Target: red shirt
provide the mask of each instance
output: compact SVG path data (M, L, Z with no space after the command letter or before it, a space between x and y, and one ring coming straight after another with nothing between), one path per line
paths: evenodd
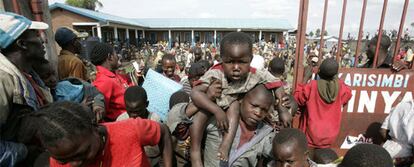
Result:
M149 120L137 118L135 119L128 119L123 121L108 123L103 124L107 129L108 138L104 150L104 154L97 157L96 158L95 162L86 167L149 167L151 166L143 148L143 147L149 145L153 146L158 144L160 140L161 136L161 132L160 125L156 122ZM61 165L57 161L50 157L50 167L70 167L70 164Z
M317 80L312 80L311 82L305 85L299 84L294 93L295 100L297 101L298 105L302 107L306 107L306 111L302 113L299 124L299 128L306 134L308 141L308 146L315 148L327 148L331 146L335 141L339 133L341 122L341 107L347 103L352 96L351 89L340 80L339 85L340 83L338 95L333 103L329 104L324 101L319 95L317 84Z
M128 83L125 79L125 78L117 74L116 74L101 66L96 66L97 72L96 76L96 80L92 84L102 93L104 97L106 113L106 117L110 120L115 121L118 116L127 111L126 110L126 109L124 101L124 95L125 91L128 86Z

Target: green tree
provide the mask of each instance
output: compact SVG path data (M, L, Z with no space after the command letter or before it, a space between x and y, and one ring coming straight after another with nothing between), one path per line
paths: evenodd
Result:
M96 10L97 7L103 7L103 4L98 0L66 0L65 3L72 6L83 8L91 10Z
M310 31L309 36L311 37L315 36L314 35L313 31Z
M315 33L316 37L320 37L321 35L321 30L318 28L316 31L316 35Z

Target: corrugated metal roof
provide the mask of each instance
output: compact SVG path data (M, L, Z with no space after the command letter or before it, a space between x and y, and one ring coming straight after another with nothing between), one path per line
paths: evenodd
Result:
M159 18L151 19L147 19L134 19L140 22L145 23L148 27L153 28L212 28L223 29L227 28L232 29L268 29L289 30L293 28L286 19L227 19L205 18Z
M55 3L50 6L50 10L53 10L57 8L61 8L83 16L87 17L103 22L122 24L141 27L163 29L169 29L173 28L178 29L255 29L278 30L289 30L294 29L286 19L228 19L206 18L133 18L135 19L117 16L100 12L85 9L71 6L61 3Z
M75 7L61 3L55 3L49 6L50 11L58 8L61 8L80 15L94 19L101 22L106 22L122 24L127 25L142 27L146 27L144 23L140 23L138 20L122 17L109 14L90 10L82 8Z

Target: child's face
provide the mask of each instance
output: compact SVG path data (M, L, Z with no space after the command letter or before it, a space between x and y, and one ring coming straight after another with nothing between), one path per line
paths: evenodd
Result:
M250 63L252 59L252 52L247 45L231 45L224 48L225 52L222 57L222 62L224 73L226 77L229 81L243 81L247 76L250 69Z
M266 96L261 93L250 93L245 96L242 102L241 107L241 116L242 120L246 123L247 126L254 128L256 128L258 123L259 123L264 120L265 117L269 114L268 112L272 104L272 100Z
M39 72L38 74L39 76L45 84L45 85L51 89L55 89L57 85L57 79L56 72L52 69L50 65L42 65L42 72Z
M167 77L173 77L174 75L175 70L176 62L171 60L166 60L162 61L162 69L164 73Z
M74 167L84 166L93 162L97 156L98 152L99 152L102 145L104 144L100 135L96 132L88 135L73 135L68 138L63 138L56 142L56 146L47 147L47 149L53 158L61 164L69 164Z
M126 102L126 109L128 114L130 118L135 118L139 117L145 119L147 112L147 106L148 102L138 101L136 102Z
M307 167L310 165L307 161L307 157L308 157L306 152L303 152L303 149L300 149L297 143L298 142L293 141L289 142L288 140L288 142L281 144L277 144L273 145L273 148L272 148L275 161L274 167L287 167L285 166L292 167Z

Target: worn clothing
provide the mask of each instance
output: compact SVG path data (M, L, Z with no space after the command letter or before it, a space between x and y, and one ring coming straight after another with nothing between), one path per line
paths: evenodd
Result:
M411 100L405 101L400 102L390 113L386 118L382 126L383 129L389 130L389 134L393 140L387 142L383 147L391 154L392 158L403 157L407 157L412 156L412 149L414 145L414 102L411 98Z
M60 54L58 57L58 72L59 80L62 80L69 77L74 77L79 78L86 81L88 81L86 68L82 61L73 53L69 51L65 50L61 50Z
M164 74L163 73L164 76L178 83L180 83L181 79L177 74L175 74L170 78Z
M325 102L329 104L335 101L339 91L339 86L338 82L339 80L336 76L334 79L330 80L321 79L317 80L318 90L318 92L320 96Z
M264 70L265 65L266 63L264 58L262 57L264 56L258 55L253 55L253 58L250 64L250 66L257 69L258 70Z
M270 89L277 88L283 86L283 83L277 78L273 76L270 72L266 71L261 71L254 69L256 68L251 68L246 80L242 83L229 83L226 78L224 74L222 64L217 64L219 65L214 66L208 71L200 78L200 84L204 85L208 87L212 83L214 79L220 80L222 84L222 92L221 97L216 100L216 104L224 109L228 108L232 102L238 99L240 95L246 93L252 89L258 84L265 84L266 88Z
M107 130L107 137L103 155L99 155L95 158L95 162L91 163L88 167L134 167L132 166L141 167L150 167L148 159L143 149L144 146L153 146L157 145L160 141L161 135L161 131L160 126L157 122L139 118L134 119L128 119L123 121L103 124ZM70 167L70 164L62 165L58 164L57 161L52 158L50 160L50 167Z
M346 104L352 97L351 90L343 81L339 80L339 92L334 102L330 103L326 103L321 97L318 91L318 81L313 79L310 83L303 85L304 84L299 84L294 93L294 97L300 107L306 109L302 114L300 118L299 128L306 134L308 141L308 145L313 148L329 148L335 141L339 133L341 122L341 114L342 106Z
M310 159L307 160L310 166L311 167L335 167L338 165L336 164L318 164L313 161ZM275 163L275 161L272 161L266 166L271 167L275 166L276 161Z
M0 166L15 166L18 162L23 160L26 156L27 150L24 144L16 142L20 132L19 128L21 123L21 116L29 112L38 110L40 106L36 92L31 83L19 69L2 54L0 52ZM42 92L45 96L43 96L46 100L46 97L51 97L50 93L44 86L44 90L40 85L44 85L37 75L33 75L33 82L39 85L37 90Z
M188 103L183 102L185 103L179 103L175 105L170 109L166 123L166 124L169 128L171 133L174 133L178 124L182 122L192 123L190 122L192 122L190 118L188 118L185 112L188 105ZM183 166L189 162L189 152L191 144L191 140L189 136L187 139L183 140L177 139L177 143L174 149L177 160L178 167L179 166Z
M97 66L97 72L96 79L93 83L93 84L103 95L105 100L106 118L110 121L115 121L117 117L126 111L124 100L124 95L125 91L128 86L128 82L122 77L120 75L116 74L101 66Z
M272 146L271 148L273 138L275 134L272 127L263 123L259 124L252 139L246 143L238 147L240 141L241 133L240 126L239 126L231 148L229 159L229 166L236 167L253 167L257 165L259 156L270 157ZM217 151L222 140L222 137L217 127L214 123L216 119L211 118L206 129L206 139L204 154L204 166L209 167L215 167L219 166L219 161L217 158Z
M157 164L159 164L161 157L161 153L158 146L145 146L144 149L149 161L150 161L151 166L157 166ZM148 120L151 120L156 122L161 123L161 119L159 115L155 113L151 112L150 112L148 116ZM125 112L118 117L116 121L121 121L126 120L130 118L127 112Z
M93 86L89 83L85 81L81 80L77 78L72 78L70 77L63 80L58 83L55 90L54 97L55 101L64 101L62 100L77 102L77 103L81 103L84 99L85 98L89 98L94 101L93 102L92 106L99 106L103 108L105 108L105 104L104 97L101 92L97 91L99 90Z
M181 78L180 84L184 86L183 87L182 90L188 94L190 95L192 88L188 79L189 78L183 78L182 80Z

